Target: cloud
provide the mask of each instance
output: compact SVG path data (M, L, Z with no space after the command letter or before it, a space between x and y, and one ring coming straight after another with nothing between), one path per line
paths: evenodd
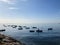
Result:
M18 1L16 0L0 0L0 2L2 2L10 4L14 4Z
M14 10L15 9L19 9L15 7L9 7L9 9Z
M21 3L21 1L25 2L29 0L0 0L0 2L2 2L10 4L15 4L15 3L20 1Z

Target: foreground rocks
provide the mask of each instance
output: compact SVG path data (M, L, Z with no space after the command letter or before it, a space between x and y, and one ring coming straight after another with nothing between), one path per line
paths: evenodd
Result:
M0 34L0 45L26 45L24 44L23 44L20 42L10 37L6 36L2 34Z

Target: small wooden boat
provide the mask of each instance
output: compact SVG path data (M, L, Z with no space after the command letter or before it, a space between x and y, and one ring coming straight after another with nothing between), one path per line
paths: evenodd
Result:
M30 27L26 27L25 29L30 29Z
M31 27L34 28L38 28L36 27Z
M2 31L5 31L5 29L0 29L0 33Z
M30 32L36 32L34 30L30 30Z
M7 26L10 27L10 25Z
M37 32L43 32L43 31L38 29L38 30L35 31Z
M4 27L8 27L7 26L3 24Z
M21 27L23 26L18 26Z
M23 26L25 28L28 26Z
M53 30L53 28L48 28L48 30Z
M10 27L15 28L17 27L17 25L13 25Z
M18 30L23 30L22 26L21 28L18 28Z

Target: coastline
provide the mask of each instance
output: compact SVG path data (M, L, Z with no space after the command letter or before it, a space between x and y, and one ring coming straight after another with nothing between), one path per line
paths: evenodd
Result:
M0 45L26 45L22 43L23 42L17 41L18 40L11 38L13 37L5 36L4 34L0 34Z

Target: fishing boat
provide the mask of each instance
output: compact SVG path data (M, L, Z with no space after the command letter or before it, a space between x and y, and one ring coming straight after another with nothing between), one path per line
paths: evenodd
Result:
M36 32L34 30L30 30L30 32Z
M39 29L37 30L35 31L37 32L43 32L43 31Z
M0 32L5 31L5 29L0 29Z

